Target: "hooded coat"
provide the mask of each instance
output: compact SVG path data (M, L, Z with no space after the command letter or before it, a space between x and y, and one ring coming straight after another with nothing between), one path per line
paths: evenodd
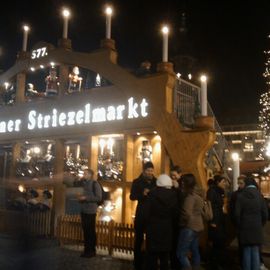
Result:
M265 202L262 196L255 186L248 186L238 195L236 203L235 212L235 218L239 233L239 240L242 245L258 245L262 244L263 240L263 226L267 220L267 210Z
M149 195L147 202L147 217L146 240L146 247L148 251L153 252L170 252L172 245L172 223L175 212L177 208L177 196L175 192L171 189L164 187L157 187L152 189Z

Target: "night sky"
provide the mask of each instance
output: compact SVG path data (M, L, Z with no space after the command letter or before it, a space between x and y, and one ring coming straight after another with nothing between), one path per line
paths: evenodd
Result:
M209 77L208 92L209 101L220 123L226 125L256 123L258 118L259 104L259 96L266 88L263 76L265 57L263 51L270 48L270 43L267 37L270 33L270 0L246 1L232 1L188 0L184 1L162 0L156 1L136 0L132 1L124 0L116 0L109 2L114 5L115 12L112 22L112 36L116 41L116 45L119 55L119 64L130 70L136 69L143 60L148 59L152 64L152 69L156 70L156 64L161 61L162 49L162 38L160 32L160 27L163 22L169 23L172 28L169 43L172 48L177 40L181 14L185 11L187 18L188 40L190 44L190 52L198 61L201 71L206 73ZM25 1L6 1L8 6L2 9L0 20L0 46L2 52L0 58L0 68L5 70L14 64L17 52L21 49L22 39L21 23L29 23L31 27L31 32L29 36L28 48L33 46L37 42L42 40L55 44L62 34L62 19L60 13L61 7L65 5L72 10L72 17L69 22L69 37L71 38L74 50L87 52L99 48L100 40L104 38L105 32L105 19L103 13L103 7L106 1L90 0L63 1L53 0Z

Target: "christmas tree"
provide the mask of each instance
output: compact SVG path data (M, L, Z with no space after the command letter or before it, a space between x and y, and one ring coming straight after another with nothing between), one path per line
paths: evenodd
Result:
M261 95L260 100L260 104L261 108L259 112L259 126L262 131L263 131L265 139L265 143L263 148L261 149L264 154L269 157L270 155L270 50L264 52L266 56L265 69L265 70L263 74L264 79L265 77L266 85L266 92ZM270 38L270 36L267 37Z

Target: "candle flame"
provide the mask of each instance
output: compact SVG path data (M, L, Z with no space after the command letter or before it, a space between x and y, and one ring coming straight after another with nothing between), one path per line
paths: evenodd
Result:
M24 25L23 28L24 31L27 32L31 29L30 28L28 25Z
M206 82L207 81L207 77L204 75L202 75L200 79L202 82Z
M69 9L64 8L62 12L62 15L66 18L68 18L70 16L70 12Z
M165 26L162 27L162 30L163 34L168 34L169 32L169 27L165 25Z
M112 7L108 6L107 8L106 6L105 13L108 15L112 15L113 11Z

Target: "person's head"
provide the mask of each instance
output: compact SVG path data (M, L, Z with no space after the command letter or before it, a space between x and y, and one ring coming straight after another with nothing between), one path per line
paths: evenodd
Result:
M185 174L181 177L183 185L185 192L190 193L192 193L197 183L195 176L192 174Z
M31 198L37 198L39 195L37 191L34 189L32 188L29 190L29 194Z
M51 199L52 197L52 195L49 190L47 190L47 189L43 191L43 194L44 198Z
M149 161L149 162L144 163L143 168L143 175L148 179L152 179L154 176L154 167L153 163Z
M210 178L209 180L208 178L207 184L208 188L212 187L214 184L214 179Z
M252 186L256 186L254 187L258 188L258 184L257 183L253 177L249 176L250 177L246 177L244 180L245 184L245 187Z
M244 175L240 175L237 179L238 188L241 190L244 189L245 185L245 180L246 176Z
M170 171L170 175L173 181L174 180L179 180L181 178L182 172L181 168L178 166L173 166Z
M171 188L172 186L172 180L169 176L165 174L162 174L158 176L156 184L159 188L160 187Z
M215 175L214 178L214 184L218 187L224 190L225 190L226 184L226 180L224 176L220 175Z
M94 171L91 169L84 169L83 172L83 178L88 179L93 179L94 175Z

